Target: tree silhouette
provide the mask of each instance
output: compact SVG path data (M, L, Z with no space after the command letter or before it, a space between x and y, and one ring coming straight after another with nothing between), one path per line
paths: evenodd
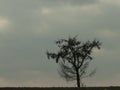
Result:
M67 39L60 39L56 41L56 45L57 45L59 49L58 52L54 53L52 52L48 52L47 50L47 53L48 59L52 59L56 60L56 63L59 63L60 67L59 74L68 81L71 81L76 80L77 82L77 87L81 87L83 85L82 80L82 79L86 77L91 76L95 73L95 70L94 70L90 73L88 75L87 70L87 69L91 60L93 59L91 55L93 48L95 48L100 49L101 43L100 44L99 40L88 41L86 42L78 41L76 36L72 38L70 37Z

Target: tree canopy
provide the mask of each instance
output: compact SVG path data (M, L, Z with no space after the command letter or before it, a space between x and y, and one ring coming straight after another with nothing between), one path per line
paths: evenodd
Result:
M76 80L77 82L77 87L80 87L82 84L82 78L83 78L93 75L93 73L96 71L92 71L92 72L88 74L86 70L87 70L88 67L90 62L93 58L92 58L91 54L93 50L93 48L95 48L100 49L101 43L100 41L95 39L96 40L90 41L88 40L87 42L83 42L78 40L77 37L72 37L74 38L69 37L68 39L60 39L56 41L56 45L57 45L59 49L56 53L50 52L47 51L47 53L48 59L52 59L56 60L56 63L59 63L60 67L59 74L63 77L68 81L71 81Z

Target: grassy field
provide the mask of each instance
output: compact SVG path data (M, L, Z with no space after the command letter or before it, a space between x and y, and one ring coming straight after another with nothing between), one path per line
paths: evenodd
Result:
M88 87L78 88L70 87L72 88L64 87L57 87L59 88L55 87L42 88L32 87L4 87L2 88L1 86L0 90L120 90L120 87Z

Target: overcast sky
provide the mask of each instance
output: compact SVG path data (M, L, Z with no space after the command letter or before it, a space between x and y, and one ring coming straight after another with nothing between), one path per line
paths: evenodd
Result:
M120 47L119 49L120 43L120 0L0 0L0 86L42 86L40 87L49 86L75 86L76 82L67 83L65 80L60 77L57 71L57 67L56 63L51 60L49 61L46 56L46 50L51 50L51 51L56 49L54 42L55 40L63 38L67 38L70 36L80 35L78 37L80 41L92 40L95 38L99 39L102 43L102 49L99 51L94 49L93 60L90 65L90 69L97 68L97 71L94 77L85 79L84 82L88 86L107 86L120 85Z

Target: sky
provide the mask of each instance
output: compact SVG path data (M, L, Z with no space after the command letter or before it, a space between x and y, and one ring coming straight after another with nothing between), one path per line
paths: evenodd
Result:
M120 59L119 61L120 47L119 49L120 41L120 0L0 0L0 87L8 87L15 86L22 87L20 86L27 87L31 86L38 87L43 87L72 86L76 86L76 82L67 82L62 78L59 75L57 71L59 66L52 60L48 60L46 56L46 51L48 50L52 51L57 49L54 42L59 39L64 38L68 38L69 36L74 37L72 36L78 35L78 39L82 41L92 40L96 38L102 42L102 46L101 50L94 50L93 56L93 60L90 64L90 70L97 67L97 71L94 77L84 79L84 83L88 86L115 86L120 85Z

